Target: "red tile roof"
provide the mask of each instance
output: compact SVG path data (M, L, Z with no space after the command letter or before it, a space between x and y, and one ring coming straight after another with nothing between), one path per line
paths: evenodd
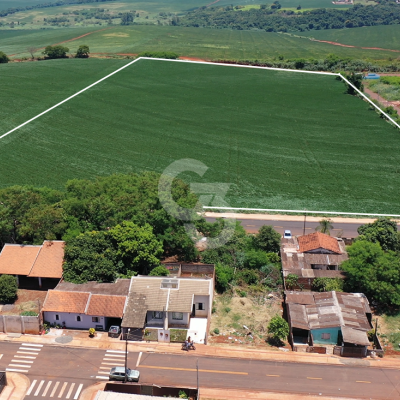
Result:
M23 275L28 275L35 261L40 249L40 246L21 245L11 244L5 244L0 254L0 274Z
M97 294L92 294L89 301L89 305L86 311L87 315L97 316L101 316L117 318L122 318L125 304L126 300L126 296L101 295Z
M315 250L321 248L331 251L338 254L342 254L341 253L337 240L329 235L318 232L298 237L299 248L299 252L305 252Z
M63 270L62 268L64 253L65 242L61 241L44 241L43 245L35 262L29 274L29 277L58 278L62 277Z
M85 312L90 293L86 292L65 292L53 290L49 290L44 303L42 311L64 312L69 313L75 313L84 314Z

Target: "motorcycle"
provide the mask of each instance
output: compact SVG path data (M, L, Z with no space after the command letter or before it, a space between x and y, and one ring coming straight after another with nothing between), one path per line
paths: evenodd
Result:
M182 350L186 350L187 351L192 350L196 350L194 343L189 343L187 347L184 342L182 345Z

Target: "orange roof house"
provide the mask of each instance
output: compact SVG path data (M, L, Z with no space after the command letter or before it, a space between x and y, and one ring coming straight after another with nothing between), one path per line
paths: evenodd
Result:
M38 278L40 288L42 284L42 278L59 279L62 277L63 269L62 269L65 241L44 241L42 245L37 246L33 245L5 244L0 254L0 275L5 274L16 275L20 284L20 278ZM31 289L31 283L29 286Z
M124 310L125 303L127 298L126 296L104 295L96 294L92 294L90 298L86 312L86 314L91 315L98 315L115 318L122 318Z
M337 239L328 235L319 232L315 232L310 234L298 237L299 252L303 253L308 252L316 252L320 253L322 251L327 251L338 254L342 253L339 247Z
M90 293L80 292L64 292L53 290L49 290L47 295L43 306L42 311L48 311L72 313L84 314L85 312L90 295Z

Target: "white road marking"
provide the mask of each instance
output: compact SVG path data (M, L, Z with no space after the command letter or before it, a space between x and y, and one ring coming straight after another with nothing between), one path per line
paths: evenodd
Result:
M40 353L36 353L24 351L17 351L17 354L25 354L36 355L36 356Z
M99 369L104 369L109 371L111 369L108 367L99 367Z
M136 362L136 367L138 367L141 359L142 353L141 351L138 356L137 363Z
M20 347L19 350L27 351L31 351L36 352L40 351L42 349L34 348L24 347Z
M96 379L101 379L106 380L110 379L108 377L100 376L96 376Z
M30 395L33 389L37 382L37 380L33 380L33 381L26 394L28 396Z
M106 353L120 353L125 354L125 351L119 350L106 350Z
M19 360L15 360L14 358L11 362L26 363L32 364L33 362L34 361Z
M38 396L39 393L42 387L45 382L46 381L42 380L39 385L35 393L34 392L34 396Z
M120 366L124 366L124 364L111 363L107 363L103 362L100 364L105 365Z
M60 383L61 382L56 382L56 383L50 395L50 397L53 397Z
M107 358L109 357L105 358L107 357L103 358L103 361L108 361L121 362L125 360L122 358L123 359L119 358L118 359L114 358Z
M36 359L36 357L32 356L21 356L15 355L14 358L19 358L32 359Z
M80 384L75 394L74 399L75 400L77 400L79 396L83 386L83 384Z
M43 345L41 344L23 343L20 345L24 346L33 347L43 347Z
M75 385L75 383L72 383L66 396L66 399L69 399L71 395Z
M109 372L107 372L99 371L98 374L109 375Z
M10 367L18 367L25 368L29 368L32 366L30 365L14 364L9 364Z
M26 370L23 370L10 368L6 368L6 371L13 372L20 372L27 373L30 371Z
M124 358L125 356L126 355L114 354L107 354L103 357L111 357L120 358Z
M47 393L47 392L49 389L52 383L52 381L49 381L42 395L42 397L45 397Z
M63 386L62 387L58 396L58 398L61 398L65 390L68 383L69 382L64 382Z
M3 354L0 354L0 360L3 356Z

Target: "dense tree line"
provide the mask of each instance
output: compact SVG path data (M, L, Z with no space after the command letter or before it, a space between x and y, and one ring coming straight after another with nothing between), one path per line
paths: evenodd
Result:
M108 1L116 1L114 0L60 0L55 2L41 3L36 5L21 7L23 6L10 8L0 11L0 17L6 17L7 15L14 14L18 12L36 9L44 8L61 6L73 4L77 4L96 3Z
M231 6L225 7L202 7L182 17L178 21L174 21L174 25L180 25L193 27L226 28L242 30L259 29L271 32L304 31L306 30L337 29L381 25L400 24L400 6L395 3L389 3L365 6L358 4L345 10L320 8L307 11L300 11L282 10L278 1L270 6L261 6L260 9L236 10Z

